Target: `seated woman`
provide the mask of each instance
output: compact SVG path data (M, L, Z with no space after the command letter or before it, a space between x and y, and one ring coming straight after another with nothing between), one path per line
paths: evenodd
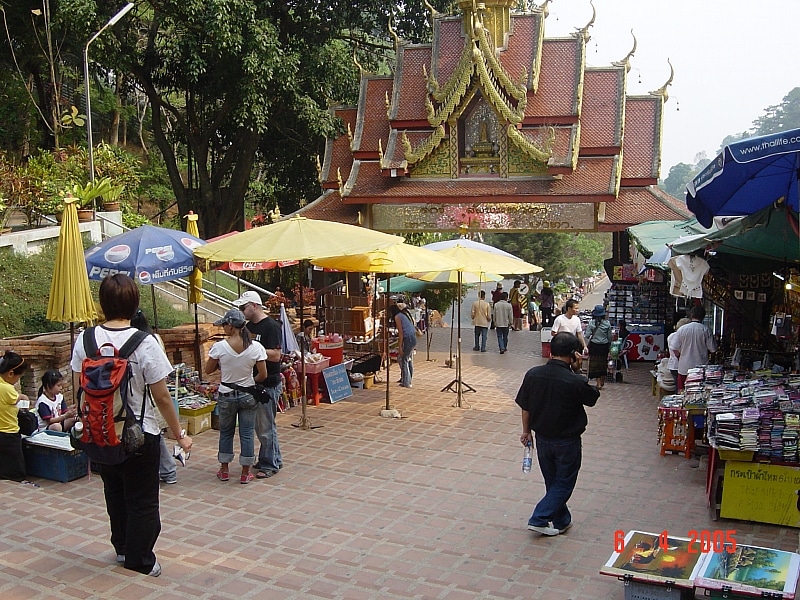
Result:
M47 430L63 432L69 431L76 421L76 408L68 408L62 393L63 374L57 370L47 370L42 377L42 384L38 391L35 409L38 421L38 431Z

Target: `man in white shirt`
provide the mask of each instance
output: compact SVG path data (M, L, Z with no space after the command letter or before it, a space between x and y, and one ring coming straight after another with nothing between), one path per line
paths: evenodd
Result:
M677 388L679 392L683 391L689 369L707 364L709 353L717 352L717 344L711 332L702 322L705 317L705 309L701 306L694 306L690 312L691 322L685 325L673 334L675 336L674 340L670 345L670 351L674 351L678 358L678 375Z
M552 328L552 335L565 331L574 334L582 344L584 353L588 350L588 348L583 333L582 325L580 319L577 315L579 307L579 302L574 299L568 299L565 305L565 312L555 318Z

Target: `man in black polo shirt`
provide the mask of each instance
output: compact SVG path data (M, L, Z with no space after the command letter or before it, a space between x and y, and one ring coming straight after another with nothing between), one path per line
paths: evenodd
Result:
M580 375L582 344L571 332L556 333L551 342L551 359L544 365L532 368L526 374L515 401L522 409L522 434L519 439L524 446L532 443L532 430L536 435L536 453L547 492L536 506L528 522L528 529L551 537L564 532L572 526L572 518L566 504L574 490L581 464L581 434L586 430L587 418L584 406L594 406L600 394L596 387L589 385L587 379Z
M257 478L268 478L276 474L282 467L282 457L279 445L275 418L277 411L277 405L282 389L280 381L280 366L282 339L282 330L280 324L264 312L261 299L256 291L246 291L234 303L245 315L248 320L247 327L253 340L258 342L266 349L267 355L266 365L268 376L263 383L270 392L271 400L266 404L257 403L256 412L255 432L260 441L258 460L255 466Z

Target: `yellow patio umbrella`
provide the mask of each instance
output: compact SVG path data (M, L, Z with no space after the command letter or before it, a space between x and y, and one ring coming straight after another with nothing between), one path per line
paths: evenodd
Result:
M400 243L383 249L377 249L360 254L312 260L311 262L317 266L351 272L392 274L413 271L426 271L430 269L457 269L460 265L454 260L433 251L404 243ZM389 321L388 316L388 302L385 302L384 319L384 351L387 358L386 363L386 404L381 416L396 416L390 406L390 366L388 340ZM392 292L387 286L386 297Z
M76 199L69 196L64 199L65 208L61 225L46 317L52 321L70 324L70 347L74 346L75 332L74 323L96 321L98 317L90 289L82 241L78 223ZM74 394L76 389L73 372L72 389Z
M404 242L403 238L363 228L358 226L294 216L277 222L223 238L195 249L195 256L206 263L243 262L300 261L363 253L392 246ZM307 414L305 362L301 361L302 394L301 398L302 416L298 426L303 429L311 429ZM303 280L302 261L298 266L300 275L299 282L302 290ZM300 293L300 309L302 313L304 295Z
M534 273L544 271L541 267L527 262L510 255L489 251L468 246L469 241L465 239L465 243L458 243L462 240L453 240L450 246L435 250L437 253L455 260L462 266L456 271L450 271L440 270L436 272L420 273L412 273L408 276L425 281L452 281L454 277L458 285L458 295L459 301L457 309L458 333L457 339L456 370L456 378L441 390L455 391L457 395L456 406L462 407L463 390L464 386L470 391L477 391L462 381L461 360L461 287L467 274L477 275L482 281L489 279L500 280L499 274L509 275Z
M198 304L204 300L204 296L202 290L203 275L201 270L195 267L189 278L189 287L188 302L194 305L195 329L195 342L194 346L195 364L199 370L202 362L200 347L199 336ZM186 233L199 238L199 231L197 223L198 217L192 210L185 217L187 221Z

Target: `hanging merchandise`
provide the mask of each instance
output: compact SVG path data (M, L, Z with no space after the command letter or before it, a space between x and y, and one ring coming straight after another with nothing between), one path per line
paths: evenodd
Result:
M679 295L684 297L693 298L703 298L703 293L702 286L703 278L710 268L708 262L704 259L696 256L688 255L681 255L670 259L669 264L672 270L673 276L673 281L679 281ZM672 293L676 296L674 283Z

